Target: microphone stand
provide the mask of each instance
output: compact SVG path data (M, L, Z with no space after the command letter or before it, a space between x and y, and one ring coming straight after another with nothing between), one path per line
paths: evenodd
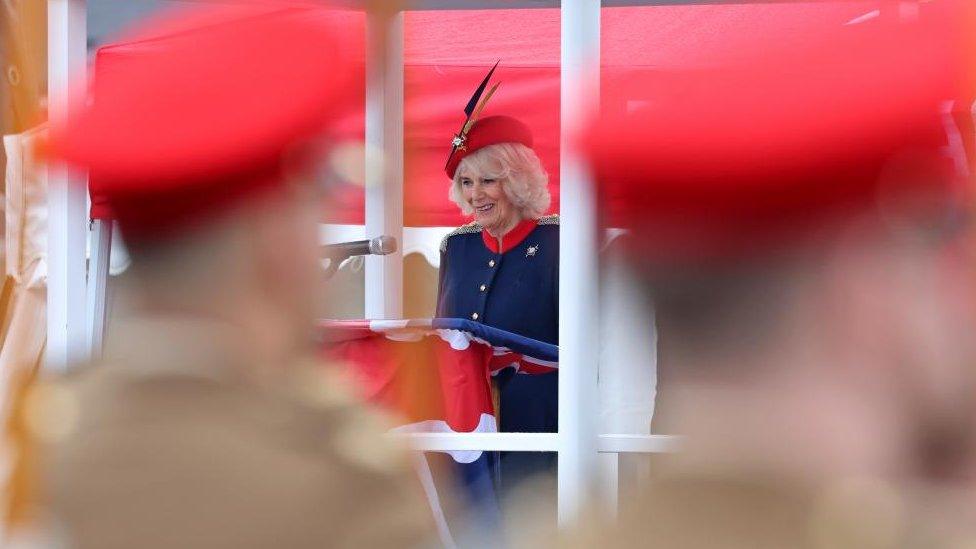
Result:
M396 251L396 241L391 237L385 236L381 236L369 242L379 242L382 238L385 249L378 252L371 248L365 253L340 248L331 250L329 246L324 247L327 252L325 258L329 262L324 265L325 279L329 280L334 277L342 263L353 257L371 255L387 255Z

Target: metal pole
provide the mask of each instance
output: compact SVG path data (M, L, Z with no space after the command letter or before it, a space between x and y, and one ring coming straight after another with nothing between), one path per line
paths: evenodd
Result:
M88 357L90 361L100 358L106 323L106 315L107 299L106 292L109 273L112 238L112 221L98 219L93 221L90 233L91 239L91 249L89 263L89 272L87 288L87 301L86 314L88 322L87 331Z
M598 234L594 192L580 157L575 149L573 139L589 101L595 100L599 79L600 0L563 0L561 10L561 135L560 140L561 218L567 221L560 226L560 265L559 340L560 344L558 496L559 500L558 518L561 527L570 526L576 521L584 505L593 499L599 470L597 455L598 415L597 365L599 356L598 317Z
M370 256L366 258L365 273L365 317L373 319L389 319L402 317L403 267L402 243L403 229L403 13L384 11L380 8L367 13L366 112L365 220L367 238L383 235L393 236L398 242L398 252L384 256Z
M86 176L56 164L48 166L48 250L47 337L45 368L61 372L86 358L85 288L86 214ZM60 117L67 113L69 86L85 76L87 55L86 4L85 0L48 0L48 93L49 107L52 117Z

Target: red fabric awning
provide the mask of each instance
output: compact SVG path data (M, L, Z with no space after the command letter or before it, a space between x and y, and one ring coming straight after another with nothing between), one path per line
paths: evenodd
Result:
M468 221L447 198L449 182L443 171L451 139L463 120L463 106L490 66L501 59L493 81L502 83L483 114L506 114L522 119L534 131L536 150L550 174L554 213L559 211L559 82L560 22L558 9L407 12L405 16L405 190L404 221L407 226L455 226ZM808 39L814 30L859 20L897 16L898 3L879 0L728 5L699 5L604 8L602 12L601 50L601 110L624 110L654 99L655 81L662 73L691 70L732 60L736 55ZM363 190L354 182L329 204L327 217L330 222L361 224L364 220ZM122 42L100 50L93 75L112 69L151 44ZM360 107L340 130L342 137L361 140L364 133L364 106ZM362 13L344 12L336 16L349 18L349 26L363 29L349 50L364 52L365 17Z

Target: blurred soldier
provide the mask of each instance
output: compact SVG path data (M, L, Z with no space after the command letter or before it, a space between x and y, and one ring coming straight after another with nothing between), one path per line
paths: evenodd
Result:
M46 496L57 524L71 546L82 548L181 547L408 547L429 544L434 529L430 511L405 459L380 436L384 424L351 402L314 361L314 305L321 274L318 263L317 220L322 197L311 184L323 132L355 85L353 64L335 48L342 43L327 11L317 8L272 9L227 6L193 7L162 18L129 39L147 44L144 56L99 75L87 106L75 118L52 125L51 154L90 171L92 192L106 199L132 255L133 300L129 317L115 318L101 362L67 383L40 386L31 398L29 423L48 446L45 467Z
M970 543L971 505L951 492L967 474L974 447L974 315L972 259L959 239L969 184L966 159L956 156L960 137L944 107L971 83L957 22L922 19L913 23L877 22L827 31L804 50L772 51L732 66L662 83L661 100L627 119L601 121L589 135L587 145L597 182L618 225L632 229L631 258L658 321L660 392L656 432L684 435L683 450L664 463L636 502L622 506L619 528L594 529L572 540L571 546L773 548L936 547Z

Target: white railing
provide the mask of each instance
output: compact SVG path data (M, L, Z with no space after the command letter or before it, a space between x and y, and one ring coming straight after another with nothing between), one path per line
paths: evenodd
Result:
M47 250L48 272L47 315L47 340L45 354L45 369L64 371L71 365L82 361L88 356L85 287L86 279L85 250L87 218L86 205L85 175L60 164L52 164L47 168L48 190L48 221ZM48 0L48 99L51 117L63 116L76 105L69 104L69 95L72 84L86 73L87 43L86 0Z
M560 140L560 214L567 222L560 225L559 318L560 365L558 395L559 408L558 481L558 519L562 526L573 524L584 506L598 494L599 463L596 447L599 417L599 402L597 366L599 361L598 248L598 227L594 191L583 160L576 150L574 139L583 115L598 89L600 37L600 0L576 0L562 3L561 20Z
M372 236L385 235L394 237L399 244L396 253L383 256L369 256L365 258L365 287L371 289L365 296L366 318L385 319L401 318L402 314L403 272L403 80L403 12L390 13L381 8L380 12L367 13L366 33L367 37L366 68L367 78L365 128L366 135L365 196L365 222L367 234Z
M561 447L559 433L392 433L388 436L405 442L411 449L421 451L478 451L559 452ZM596 437L595 448L598 453L660 453L673 452L680 447L682 437L667 435L602 434Z

